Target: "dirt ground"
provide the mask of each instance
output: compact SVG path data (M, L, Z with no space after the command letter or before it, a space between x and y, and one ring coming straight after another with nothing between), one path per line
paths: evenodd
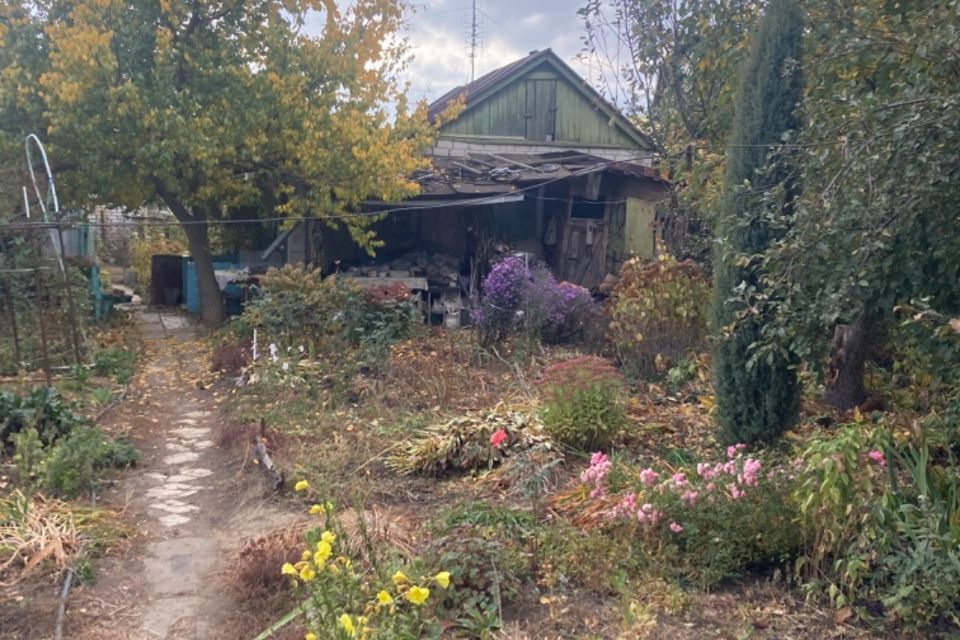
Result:
M232 558L245 540L293 525L301 516L272 502L265 485L250 466L218 445L224 425L218 407L220 393L197 385L210 363L192 324L180 315L145 311L136 314L144 335L147 356L126 400L103 419L102 428L111 433L127 433L143 455L139 467L124 474L100 495L101 504L121 511L136 533L97 562L95 583L75 587L69 597L63 637L79 640L205 640L236 637L236 607L220 579L226 559ZM0 605L0 639L37 640L53 637L57 583L35 586Z
M140 368L123 401L100 422L111 435L127 434L143 455L138 468L118 474L99 496L100 504L116 511L130 535L114 543L96 563L96 582L75 587L69 597L63 637L78 640L185 640L250 639L291 607L290 593L255 589L257 582L275 580L285 552L299 553L303 504L289 504L272 493L250 460L247 442L256 427L229 423L219 405L231 394L224 381L211 385L209 344L183 315L142 310L136 314L146 346ZM805 604L781 586L760 579L707 593L681 595L660 585L635 593L626 602L568 590L524 594L505 627L493 637L504 639L620 638L690 640L703 638L783 640L825 638L859 639L875 636ZM462 483L416 484L369 463L369 453L360 450L365 475L356 482L379 489L366 492L365 519L397 548L409 548L425 515L471 494ZM22 588L15 598L0 599L0 640L38 640L52 638L59 585L55 574ZM403 398L428 406L453 402L455 381L441 372L442 386L406 372L418 369L417 359L404 354L408 365L400 379L412 380ZM282 461L307 443L273 440ZM304 636L296 622L271 637L275 640L295 640ZM674 438L667 419L656 421L658 439ZM243 566L244 551L259 559L238 578L235 565ZM423 352L432 359L443 345L441 340ZM255 586L241 593L230 589L233 582ZM346 432L351 433L353 418L343 416ZM490 393L498 389L489 379Z

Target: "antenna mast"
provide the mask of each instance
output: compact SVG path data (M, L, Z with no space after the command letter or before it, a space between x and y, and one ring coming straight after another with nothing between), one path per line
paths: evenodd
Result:
M468 57L470 61L470 80L472 83L475 79L475 68L478 48L480 45L480 36L477 18L477 0L472 0L471 9L471 23L469 35L469 49Z

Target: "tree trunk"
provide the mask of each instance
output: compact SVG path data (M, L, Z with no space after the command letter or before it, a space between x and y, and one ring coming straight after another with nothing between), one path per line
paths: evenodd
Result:
M846 410L861 405L866 399L864 380L865 359L868 353L871 323L862 311L851 325L838 325L835 330L828 369L824 402L841 410Z
M190 251L195 264L199 289L201 318L204 323L210 326L219 326L223 321L223 313L220 290L215 276L209 248L207 217L202 211L191 212L175 193L161 180L155 178L154 183L158 194L181 224L186 234Z
M201 319L207 326L219 326L223 321L223 314L220 289L216 280L212 261L209 249L208 228L205 224L188 224L183 225L188 241L191 254L195 264L199 290Z

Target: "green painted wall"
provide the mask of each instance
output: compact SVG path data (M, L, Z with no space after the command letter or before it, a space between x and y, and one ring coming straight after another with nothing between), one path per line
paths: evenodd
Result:
M614 125L575 86L552 70L537 70L517 79L480 103L468 108L460 117L442 128L442 133L456 135L524 138L533 141L544 141L548 133L554 132L554 141L587 145L613 146L633 149L639 147L634 141Z

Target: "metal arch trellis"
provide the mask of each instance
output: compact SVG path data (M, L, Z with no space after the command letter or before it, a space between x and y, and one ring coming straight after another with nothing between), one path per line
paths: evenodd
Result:
M43 223L51 222L47 207L52 205L53 213L56 222L60 222L59 217L59 202L56 192L55 180L48 159L44 145L36 134L31 133L26 136L24 145L27 167L32 185L43 216ZM47 191L46 198L43 197L38 183L31 152L31 140L39 151L42 161L47 180ZM50 237L60 270L65 273L65 267L63 259L63 244L62 231L60 231L59 240L54 234L54 229L50 228ZM27 187L23 186L25 213L26 217L30 219L29 199L27 195Z
M63 294L66 298L69 330L74 360L79 367L82 363L80 331L70 283L70 276L65 263L65 248L59 199L57 195L54 175L43 143L36 134L31 133L24 138L24 150L29 178L29 185L22 186L23 205L26 218L31 220L31 188L40 209L41 219L36 222L38 229L47 228L58 270L62 276ZM40 272L45 269L40 265L43 253L35 240L33 246L37 261L32 269L14 269L10 272L32 272L34 276L35 300L37 327L39 333L43 368L48 386L51 380L48 330L42 307L45 299L44 282ZM8 290L7 302L10 312L10 320L14 341L14 350L18 368L24 364L22 357L13 298ZM46 179L45 191L42 186L35 164L40 164Z

